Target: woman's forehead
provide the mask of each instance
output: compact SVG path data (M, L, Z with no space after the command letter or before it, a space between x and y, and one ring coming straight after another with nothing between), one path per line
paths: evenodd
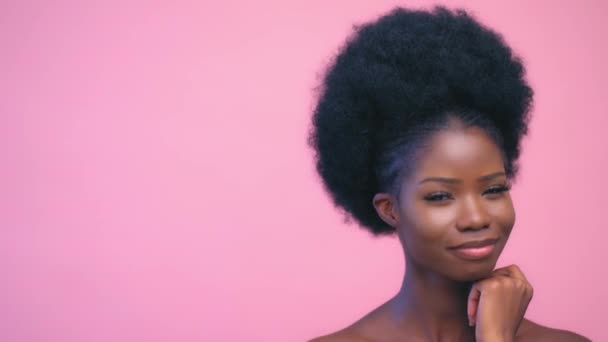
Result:
M456 127L438 131L428 138L418 156L412 177L415 182L430 177L440 177L470 179L476 179L482 176L498 172L504 172L504 162L501 150L494 141L481 127Z

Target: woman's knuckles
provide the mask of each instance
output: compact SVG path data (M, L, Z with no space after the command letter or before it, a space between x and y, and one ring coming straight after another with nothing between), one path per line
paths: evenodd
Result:
M533 289L531 285L527 282L519 279L503 277L495 277L493 278L487 279L481 282L479 285L480 292L502 292L506 291L511 292L519 292L528 294L533 295Z

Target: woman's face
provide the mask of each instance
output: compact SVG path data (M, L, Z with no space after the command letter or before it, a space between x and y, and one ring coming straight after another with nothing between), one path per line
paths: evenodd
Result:
M507 241L515 221L515 214L510 195L501 152L494 142L482 129L475 127L455 128L442 130L431 136L423 148L414 170L402 183L396 228L409 262L413 262L423 269L443 275L451 279L462 281L473 281L489 275L496 265L497 260ZM478 250L476 255L466 255L453 248L464 243L487 239L498 239L491 252Z

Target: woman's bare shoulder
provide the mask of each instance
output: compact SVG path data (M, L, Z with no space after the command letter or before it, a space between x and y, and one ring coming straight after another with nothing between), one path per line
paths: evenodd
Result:
M349 331L349 329L345 329L328 335L317 337L308 342L371 342L373 341L360 335L353 331Z
M379 330L383 332L387 331L386 326L382 323L386 321L384 316L387 302L376 308L350 325L336 332L326 335L318 337L309 341L310 342L372 342L380 340L385 340L382 335L377 333Z
M522 328L517 340L523 342L529 341L542 342L546 341L549 342L591 342L590 339L579 334L570 331L543 326L527 319L522 322Z
M373 342L377 340L369 336L369 330L371 324L370 320L370 313L368 315L355 322L349 326L333 333L315 338L308 342Z

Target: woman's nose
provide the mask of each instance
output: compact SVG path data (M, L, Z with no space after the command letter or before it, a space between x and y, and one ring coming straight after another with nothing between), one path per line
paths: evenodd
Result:
M458 229L462 231L467 230L480 230L488 227L490 223L490 217L483 203L483 199L479 196L468 196L462 199L457 225Z

